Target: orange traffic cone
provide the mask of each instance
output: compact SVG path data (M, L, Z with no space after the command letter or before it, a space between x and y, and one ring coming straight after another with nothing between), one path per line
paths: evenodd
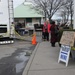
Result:
M35 45L37 44L36 39L36 34L33 34L32 40L32 44Z

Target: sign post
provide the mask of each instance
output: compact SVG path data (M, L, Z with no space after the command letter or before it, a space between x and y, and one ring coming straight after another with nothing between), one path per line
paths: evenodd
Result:
M69 57L70 55L70 51L71 47L69 46L61 45L61 47L59 55L58 63L61 61L66 63L66 66L68 66Z
M62 37L60 41L61 46L60 50L59 55L58 63L61 61L66 63L66 66L68 66L68 63L70 54L71 46L75 45L74 44L75 34L75 32L71 31L64 31Z
M64 31L60 41L60 44L65 45L73 46L74 45L75 33L74 31Z
M75 0L73 0L74 4L74 20L73 29L75 29Z

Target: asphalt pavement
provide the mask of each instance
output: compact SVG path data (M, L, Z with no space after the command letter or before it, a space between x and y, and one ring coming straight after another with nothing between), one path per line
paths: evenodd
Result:
M35 46L31 44L31 41L17 40L15 40L13 44L6 44L0 45L0 75L22 75L24 69L30 57L31 56L25 54L29 53L27 52L32 53L35 47Z

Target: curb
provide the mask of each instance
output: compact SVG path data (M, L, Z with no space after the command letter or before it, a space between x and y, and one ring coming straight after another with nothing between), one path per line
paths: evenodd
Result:
M22 75L28 75L28 73L32 63L36 53L38 48L40 44L41 43L38 43L35 48L31 56L30 57L30 58L24 70Z

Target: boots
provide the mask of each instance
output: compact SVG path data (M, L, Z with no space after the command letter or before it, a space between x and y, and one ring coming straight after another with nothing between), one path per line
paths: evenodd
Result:
M55 43L51 43L51 46L54 47L55 47Z

